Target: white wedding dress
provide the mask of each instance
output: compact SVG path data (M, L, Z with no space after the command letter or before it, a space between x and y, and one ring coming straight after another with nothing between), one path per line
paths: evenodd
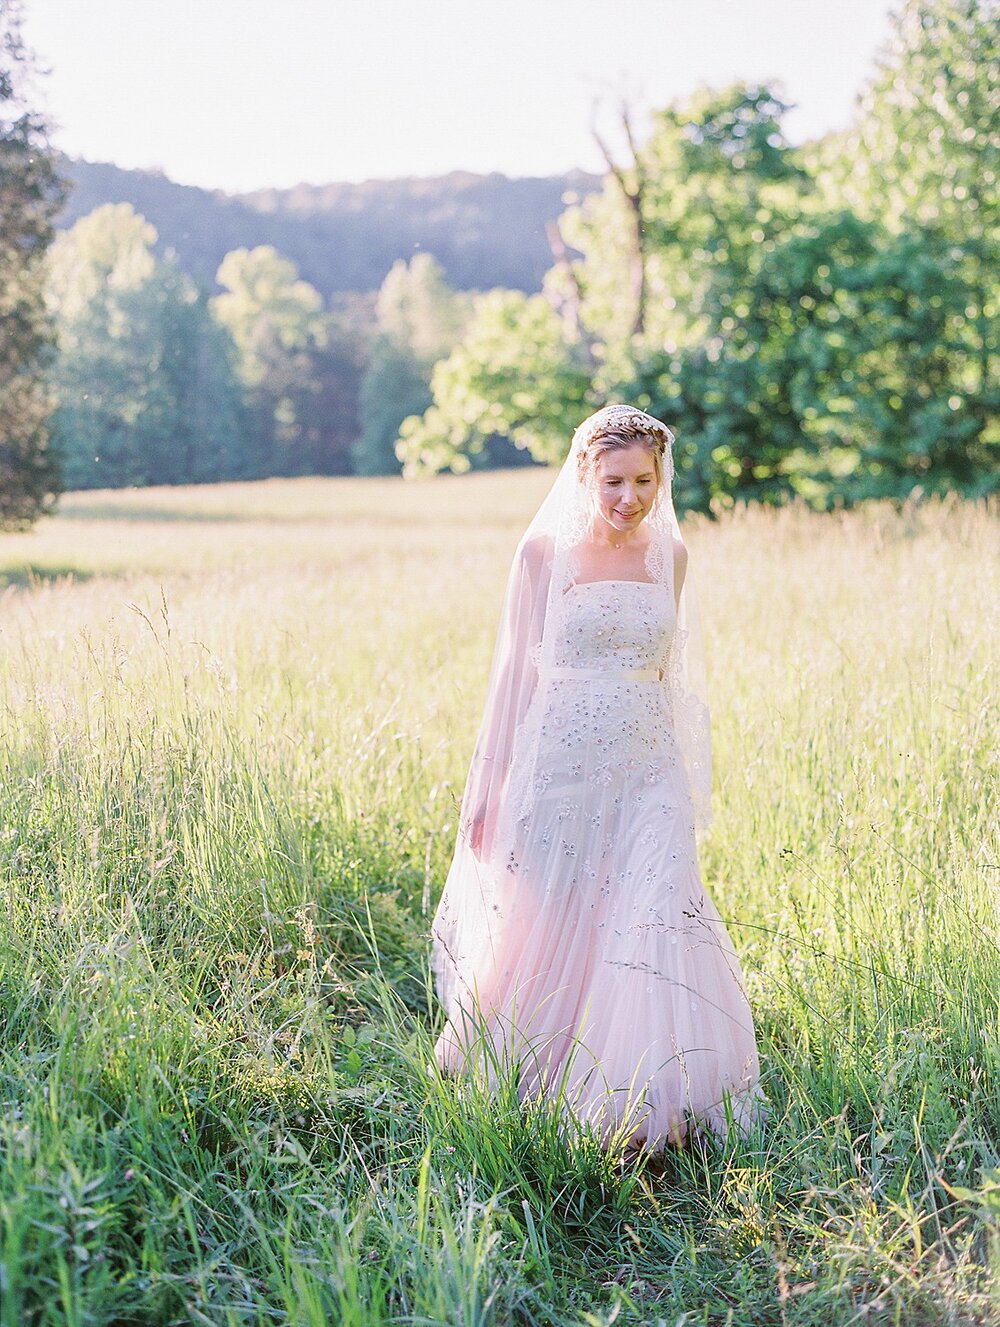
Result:
M675 625L673 596L655 581L603 580L573 584L564 597L550 678L532 702L538 735L527 807L508 801L499 838L508 847L500 881L491 877L489 910L475 923L489 932L469 944L470 913L461 896L470 883L450 876L434 924L436 967L473 955L464 968L467 994L437 1043L438 1063L453 1072L516 1073L520 1095L554 1094L575 1117L591 1122L606 1140L617 1133L634 1145L657 1149L667 1141L680 1142L692 1124L724 1132L730 1117L744 1130L758 1108L758 1061L753 1027L737 959L718 912L703 888L697 863L694 810L661 671L670 666L670 644Z

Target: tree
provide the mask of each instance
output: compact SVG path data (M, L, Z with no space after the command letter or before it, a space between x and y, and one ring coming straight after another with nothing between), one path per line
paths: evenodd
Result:
M231 341L210 315L207 296L196 289L171 258L161 262L154 257L155 229L126 203L98 208L60 236L50 251L48 297L57 319L59 350L53 373L59 404L54 420L54 440L68 483L77 487L196 482L239 476L242 472L243 405Z
M839 184L848 203L862 215L879 218L893 231L915 225L944 230L957 238L994 236L1000 212L1000 143L996 133L1000 99L1000 3L996 0L906 0L893 18L892 34L874 74L861 98L858 119L843 148Z
M502 433L539 460L554 461L563 455L575 424L593 403L627 398L683 424L682 471L713 450L703 430L707 418L683 386L695 364L716 359L715 342L742 312L753 272L789 221L800 214L810 184L797 158L779 133L783 104L765 89L736 87L721 94L703 94L658 116L651 140L641 147L630 139L635 160L629 167L614 165L604 191L565 213L558 236L584 256L574 261L562 255L546 283L547 299L495 292L480 299L462 345L434 371L434 404L420 424L406 424L403 433L408 469L460 465L480 451L489 432ZM683 485L697 505L706 505L713 492L709 481ZM569 302L573 317L558 316Z
M839 476L827 475L826 490L845 502L868 497L904 497L914 491L984 495L1000 485L1000 432L997 427L1000 387L995 376L983 378L982 343L969 333L969 322L981 293L979 274L969 267L965 250L935 231L905 231L895 235L873 226L870 249L852 264L853 272L836 271L838 287L845 292L845 317L829 330L822 347L826 364L838 370L824 397L836 447L850 443L852 465Z
M0 322L4 330L0 345L0 528L23 529L52 506L59 487L57 469L48 446L51 400L43 377L53 337L43 293L43 258L53 236L52 222L62 199L62 188L48 146L44 121L26 106L25 88L32 62L20 36L21 6L14 0L0 0Z
M260 246L252 250L240 249L227 253L215 278L226 290L212 300L212 313L230 334L238 350L240 375L249 392L253 416L254 472L259 475L307 473L310 467L308 440L321 388L316 373L316 356L326 343L326 323L321 295L299 276L295 265L270 246Z
M146 483L146 469L137 428L150 384L144 330L136 326L135 309L129 297L151 279L155 268L153 248L157 233L128 203L99 207L57 237L49 255L47 294L56 318L59 348L53 379L59 404L54 420L54 441L67 483L72 487L116 486Z
M128 299L134 325L143 329L143 340L151 357L147 375L142 440L145 462L145 482L152 484L203 483L245 476L246 459L243 453L247 410L235 367L236 351L228 334L211 315L207 291L197 288L172 258L158 264L150 280Z
M394 263L381 285L376 304L379 331L406 346L421 363L432 364L450 352L460 337L467 319L467 302L448 285L442 267L430 253L417 253L408 264L400 260Z
M845 197L862 216L878 219L900 239L900 252L937 254L943 264L942 280L953 295L962 286L965 303L954 300L944 338L949 353L937 356L935 379L943 392L941 417L952 437L956 428L967 438L977 464L992 472L995 487L1000 466L1000 289L1000 138L996 132L1000 113L1000 4L997 0L906 0L894 21L893 35L861 104L861 116L842 153L845 166L833 173Z
M398 474L403 466L396 451L403 422L411 416L421 416L434 401L429 382L431 369L420 361L406 345L385 334L376 337L361 385L358 402L360 437L352 453L354 472L365 475Z
M371 337L370 301L348 297L341 308L332 310L325 316L323 345L314 349L311 356L314 388L309 397L308 408L300 411L302 435L296 448L303 456L304 472L323 475L342 475L354 472L354 454L358 439L359 403L367 350Z
M430 254L420 253L407 264L398 260L382 282L376 305L378 329L359 394L360 438L352 454L356 471L365 474L398 474L402 465L395 451L404 419L423 414L433 400L429 382L435 364L445 357L458 341L468 314L468 301L449 287L439 264Z
M930 235L896 234L845 211L803 219L774 244L745 287L746 309L730 320L725 333L668 360L651 356L637 367L636 385L656 400L681 431L678 485L680 503L695 506L752 498L781 502L794 493L820 505L872 497L902 497L914 490L984 493L996 479L988 445L962 410L961 381L969 381L970 355L961 348L960 329L969 291L960 263Z
M257 385L267 373L267 360L259 354L261 344L269 338L262 335L262 323L275 344L290 352L305 350L319 336L323 302L317 291L306 282L299 279L295 265L270 246L260 246L252 250L240 249L229 252L218 269L216 280L226 290L213 301L214 311L220 322L228 328L242 356L241 370L249 385Z
M399 448L406 475L449 468L459 472L469 468L474 458L481 456L493 434L504 437L539 461L556 461L564 452L573 426L587 411L590 376L588 367L578 359L575 347L566 340L564 324L543 295L526 297L517 292L493 291L477 299L460 346L435 366L431 383L434 405L421 417L410 417L402 426Z
M156 264L153 248L157 239L156 229L128 203L101 205L57 237L48 259L48 290L62 320L71 325L84 318L96 303L110 307L121 293L138 288L152 277Z
M632 157L631 168L622 167L614 158L608 146L595 128L593 136L627 209L633 310L631 332L633 336L640 336L645 332L648 288L647 267L648 247L645 226L645 195L649 179L644 159L637 148L628 107L624 105L621 111L621 118L625 139Z

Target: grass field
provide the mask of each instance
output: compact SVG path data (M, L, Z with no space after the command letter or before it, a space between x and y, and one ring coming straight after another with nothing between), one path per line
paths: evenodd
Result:
M66 496L59 516L0 544L0 1324L478 1324L987 1325L1000 1314L1000 853L996 820L1000 539L995 511L957 504L831 514L749 511L687 528L706 632L716 758L715 824L701 846L703 873L740 949L759 1032L771 1117L760 1135L701 1153L670 1154L657 1174L563 1134L544 1113L442 1081L427 1070L438 1018L427 984L427 928L448 862L509 557L548 477L520 472L427 481L305 481Z

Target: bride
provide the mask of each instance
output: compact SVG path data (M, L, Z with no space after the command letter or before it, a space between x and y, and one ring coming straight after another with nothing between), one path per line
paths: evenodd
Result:
M545 1094L610 1140L655 1152L700 1128L746 1130L759 1109L758 1062L752 1021L732 943L701 882L696 854L695 825L707 819L710 778L709 732L687 560L670 496L672 433L663 423L628 405L608 405L580 424L557 480L518 546L509 578L483 720L469 771L455 853L432 929L434 973L448 1020L435 1048L439 1066L450 1072L482 1075L489 1084L513 1074L521 1097Z

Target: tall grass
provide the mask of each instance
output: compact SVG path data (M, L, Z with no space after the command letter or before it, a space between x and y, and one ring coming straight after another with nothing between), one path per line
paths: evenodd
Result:
M702 848L702 870L740 948L758 1024L771 1117L759 1134L643 1167L506 1091L491 1096L429 1070L437 1017L427 977L427 927L447 866L509 555L548 478L533 472L428 481L300 481L67 497L61 515L27 535L0 539L0 1324L407 1323L968 1324L992 1321L1000 1271L1000 1027L995 658L1000 597L997 519L983 506L876 507L841 515L748 511L688 528L707 636L716 760L716 821Z

